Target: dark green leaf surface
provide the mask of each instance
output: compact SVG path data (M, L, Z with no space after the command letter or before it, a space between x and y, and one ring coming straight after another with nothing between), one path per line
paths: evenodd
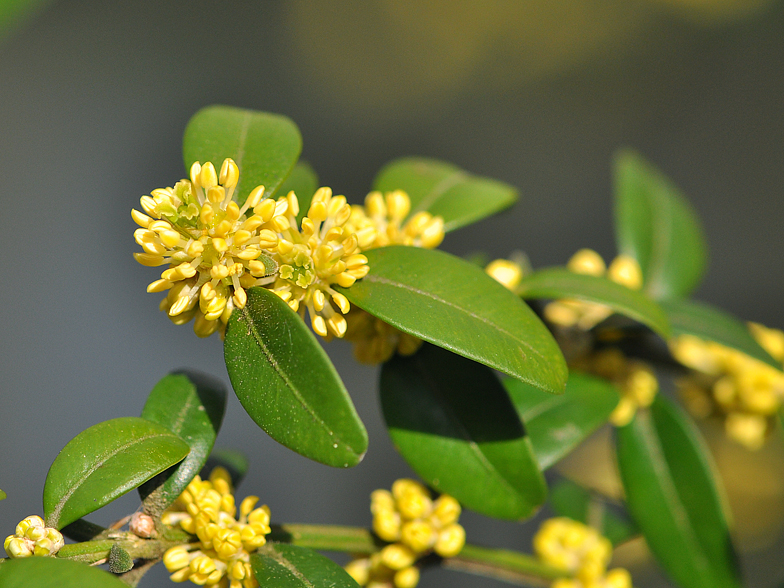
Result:
M213 452L209 457L202 471L202 478L206 478L214 467L224 467L229 473L233 486L237 488L247 473L249 465L247 457L241 452L233 449L220 449Z
M564 268L555 267L540 270L524 277L517 290L524 299L574 299L606 305L616 312L646 325L666 339L671 333L666 315L659 305L642 293L628 288L604 278L574 273Z
M571 372L567 383L565 393L561 395L553 395L538 389L528 384L512 378L505 378L503 383L517 411L525 426L540 468L544 471L565 456L581 442L606 422L610 414L618 404L619 396L617 389L605 380L585 374Z
M297 196L300 209L296 219L301 222L302 217L306 215L313 195L318 188L318 177L315 171L308 163L300 161L294 168L289 176L277 190L276 196L286 196L290 191L294 191Z
M184 441L160 425L138 417L122 417L99 423L80 433L63 448L50 468L44 486L43 502L46 525L59 529L98 509L143 483L162 471L179 462L188 455L189 447Z
M297 126L285 116L225 106L216 105L203 108L191 118L186 128L183 141L183 155L187 171L195 160L204 163L210 160L218 171L225 158L232 157L241 171L234 199L242 205L252 189L259 185L265 185L265 194L274 194L296 164L302 147L302 140Z
M245 307L232 313L224 344L224 355L231 383L241 403L252 419L274 439L298 453L327 465L338 467L355 466L362 458L367 448L367 434L333 365L303 320L276 295L262 287L248 290L248 300Z
M175 467L160 474L142 485L139 490L144 500L145 512L153 516L159 515L178 497L204 465L211 451L223 419L227 398L226 389L222 382L208 375L193 371L169 374L153 388L142 411L143 418L161 425L185 441L190 446L190 454Z
M615 222L617 247L620 253L630 255L640 263L644 278L645 289L654 299L662 299L688 296L699 284L705 272L707 261L707 248L700 222L689 203L663 174L637 154L630 151L622 151L615 157Z
M650 410L639 411L630 425L617 429L617 453L620 472L630 513L643 533L651 550L668 574L684 588L739 588L735 558L721 501L706 449L691 424L670 401L658 395Z
M26 558L9 560L0 566L0 585L4 588L127 588L126 584L114 576L100 569L81 563L53 557L30 557Z
M473 264L443 252L412 247L394 246L366 251L371 273L351 287L339 289L352 303L401 330L551 392L559 393L563 391L567 375L567 369L560 350L548 330L524 302Z
M510 206L517 200L517 190L508 184L487 178L472 175L449 163L423 158L403 158L394 161L384 167L374 181L374 189L384 192L400 189L407 192L411 200L411 214L421 211L426 211L443 217L446 232L478 221Z
M529 440L504 388L490 368L426 343L413 357L397 356L383 365L381 376L381 400L385 421L395 446L418 475L437 491L451 494L467 507L488 516L513 520L529 518L546 498L546 488Z
M358 588L357 584L343 568L328 558L310 549L281 543L269 542L251 556L251 564L260 587L270 588Z
M566 479L561 479L551 489L549 501L555 513L584 523L595 528L616 546L639 535L639 531L632 522L613 511L611 506L588 490Z
M769 365L780 370L782 366L757 343L744 323L733 316L723 311L704 303L691 300L668 300L661 304L669 319L674 336L683 335L691 335L718 343L744 353Z

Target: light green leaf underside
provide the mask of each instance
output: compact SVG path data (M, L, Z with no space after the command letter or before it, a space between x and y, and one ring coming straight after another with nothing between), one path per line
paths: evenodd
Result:
M503 383L517 411L525 426L540 468L545 470L564 457L581 442L606 422L620 399L617 389L605 380L584 374L571 372L563 395L553 395L518 380L506 377Z
M532 515L545 499L546 487L525 431L501 383L490 368L426 343L419 352L410 357L397 356L383 366L381 376L381 401L386 424L395 446L420 477L437 490L452 495L468 508L489 516L512 520L522 520Z

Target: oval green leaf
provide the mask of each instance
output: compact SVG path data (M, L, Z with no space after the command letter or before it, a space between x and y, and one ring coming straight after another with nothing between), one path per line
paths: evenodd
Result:
M563 395L553 395L518 380L506 378L503 383L517 411L525 426L540 468L544 470L556 463L607 421L610 414L618 404L619 396L617 389L608 381L585 374L571 372Z
M780 370L782 366L759 345L743 322L731 315L708 304L691 300L670 300L662 302L662 306L669 319L673 336L686 335L692 335L703 339L712 341L739 351Z
M391 162L383 168L374 181L374 189L384 192L400 189L406 191L411 199L411 215L422 210L443 217L446 232L477 222L510 206L517 200L517 190L508 184L487 178L472 175L449 163L425 158L403 158Z
M642 293L628 288L604 278L574 273L565 268L556 267L539 270L524 277L516 291L525 299L574 299L606 305L616 312L648 326L665 339L670 336L670 328L666 315L659 305Z
M160 515L164 509L171 505L205 464L214 444L223 419L227 397L226 389L222 382L208 375L193 371L185 371L168 375L158 382L149 395L141 414L143 418L161 425L185 441L190 446L190 454L176 466L154 477L139 488L144 504L144 511L154 517Z
M8 497L4 491L0 489L0 500L3 500Z
M639 155L629 150L618 152L615 158L615 226L617 246L620 253L630 255L639 262L644 276L644 289L655 299L662 299L687 296L699 285L707 267L707 247L700 222L691 206L674 185L658 170Z
M269 542L257 550L251 557L251 563L256 578L260 586L271 588L358 588L358 585L344 569L333 561L310 549L282 543Z
M602 497L579 485L565 479L561 479L551 488L549 502L553 510L557 515L567 517L579 521L596 529L604 536L608 538L615 547L639 535L639 531L633 523L621 514L616 511L615 505L607 503Z
M230 157L234 159L240 170L239 182L235 192L235 199L239 204L243 203L252 189L259 185L264 185L266 194L274 194L295 166L302 148L302 140L297 126L286 116L225 106L216 105L204 108L196 113L190 120L186 128L183 140L183 155L187 171L195 160L203 163L209 161L219 170L224 159Z
M567 376L567 368L560 350L549 332L532 310L517 296L487 275L483 270L468 262L441 251L401 246L393 246L366 251L371 273L349 288L339 288L353 304L403 331L554 393L562 393Z
M252 419L275 440L310 459L335 467L351 467L360 462L367 448L367 433L337 372L322 348L302 319L275 294L263 288L250 288L245 308L233 312L228 325L224 345L224 355L231 383L241 403Z
M52 557L30 557L26 558L9 560L0 566L0 585L4 588L128 588L126 584L116 577L100 569L78 562Z
M391 437L399 452L419 476L438 491L451 494L467 507L484 515L511 520L522 520L531 517L547 496L545 482L522 424L504 388L490 368L426 343L415 355L408 357L397 356L382 366L380 390L383 413Z
M50 468L45 482L43 498L44 513L47 526L59 529L100 508L138 486L169 467L183 460L190 453L187 443L160 425L138 417L122 417L99 423L82 432L70 441L61 451Z
M618 463L629 511L657 559L674 581L685 588L740 588L735 557L721 499L707 450L692 425L671 402L659 395L650 410L639 411L631 424L616 430Z

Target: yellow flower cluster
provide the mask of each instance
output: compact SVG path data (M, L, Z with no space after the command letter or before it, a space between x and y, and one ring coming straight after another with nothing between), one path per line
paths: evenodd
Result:
M16 526L15 534L7 537L4 542L4 548L9 558L20 558L32 556L53 556L64 546L64 537L56 528L46 527L41 517L34 515L25 518Z
M554 581L550 588L632 588L631 577L626 569L618 568L606 571L612 555L612 546L609 540L602 536L595 530L577 521L564 517L557 517L545 521L533 538L534 551L543 563L562 570L574 578L562 578Z
M615 384L619 391L621 396L618 404L609 417L611 423L619 427L629 424L639 408L645 408L651 405L659 389L658 381L653 371L649 365L641 361L625 357L621 351L615 348L610 348L597 351L570 363L571 368L587 372L608 380Z
M411 209L410 199L404 191L397 190L383 194L375 190L367 195L364 206L358 205L351 206L351 215L347 225L357 236L362 250L391 245L405 245L435 249L444 239L444 223L442 218L423 211L415 213L408 221L404 222ZM404 356L414 354L422 344L421 340L405 333L360 309L354 309L346 317L348 324L345 338L353 343L355 357L360 363L374 364L386 361L396 352Z
M414 588L419 580L419 572L415 562L433 551L441 557L454 557L461 551L465 543L465 531L458 521L461 511L459 503L451 496L444 494L433 501L427 488L418 482L408 479L399 479L394 482L391 492L379 489L371 493L371 511L373 515L373 529L377 536L390 544L368 558L354 559L345 568L360 586L371 588Z
M566 268L575 273L605 278L631 289L638 290L642 287L642 271L637 261L626 255L617 256L608 268L599 254L590 249L581 249L571 257ZM577 327L583 330L589 330L612 314L612 310L604 305L575 300L559 300L549 303L544 309L544 316L551 323L565 327Z
M705 417L713 413L723 419L727 435L752 450L761 448L773 422L774 415L778 412L784 398L784 373L745 354L711 341L706 341L690 335L683 335L672 341L670 345L673 355L679 362L696 372L678 381L679 391L688 410L697 417ZM753 336L768 353L784 365L784 332L753 323L749 325Z
M250 564L250 553L266 543L266 536L270 531L270 511L266 505L259 508L254 508L259 498L255 496L248 496L242 502L239 509L240 518L235 517L237 511L228 473L224 468L215 468L211 473L209 480L203 481L197 475L191 482L175 503L173 509L164 513L162 520L167 525L179 524L183 530L198 537L198 542L171 548L164 553L163 560L173 582L182 582L189 580L197 585L214 586L221 588L254 588L258 586Z
M139 226L134 237L144 251L133 256L145 266L168 265L159 278L148 286L148 292L169 292L160 306L177 325L193 320L195 334L205 337L219 330L222 334L234 308L243 308L247 301L247 289L256 285L270 288L304 318L305 309L309 312L314 331L325 337L329 333L341 338L346 330L346 321L331 304L345 314L351 308L346 298L332 289L334 283L347 287L368 273L367 259L359 253L359 239L346 225L352 212L344 197L333 197L330 188L319 188L298 230L296 219L300 209L294 192L274 200L264 197L264 186L258 186L251 191L242 208L232 199L239 177L239 170L234 160L226 159L217 174L212 163L192 164L189 180L182 180L173 187L153 190L151 195L140 198L143 212L132 210L132 217Z

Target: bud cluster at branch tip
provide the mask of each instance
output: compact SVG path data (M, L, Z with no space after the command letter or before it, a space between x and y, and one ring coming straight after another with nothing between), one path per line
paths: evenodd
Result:
M237 510L228 472L219 466L211 472L209 479L204 481L198 476L194 478L172 507L163 514L162 523L169 525L179 525L182 529L198 538L198 542L178 546L168 549L163 557L163 563L171 574L171 581L178 582L189 580L197 585L214 586L221 588L254 588L258 586L250 562L250 554L266 543L266 535L270 533L270 512L267 506L254 508L259 498L255 496L247 496L239 506L239 517L235 518Z
M432 552L444 558L457 556L465 544L465 531L458 521L461 511L459 503L451 496L443 494L433 501L427 488L418 482L408 479L399 479L394 482L391 492L380 489L371 493L371 511L373 515L373 530L379 538L391 543L369 557L355 559L346 566L348 573L362 586L373 588L414 588L420 579L416 562Z
M36 515L25 517L16 527L15 534L7 537L4 542L4 548L9 558L20 558L34 556L54 556L64 545L64 537L56 528L46 527L42 518Z
M595 530L577 521L564 517L556 517L544 521L533 540L534 551L542 562L560 570L572 577L555 579L550 588L631 588L632 584L629 572L621 567L606 571L612 555L612 543Z

